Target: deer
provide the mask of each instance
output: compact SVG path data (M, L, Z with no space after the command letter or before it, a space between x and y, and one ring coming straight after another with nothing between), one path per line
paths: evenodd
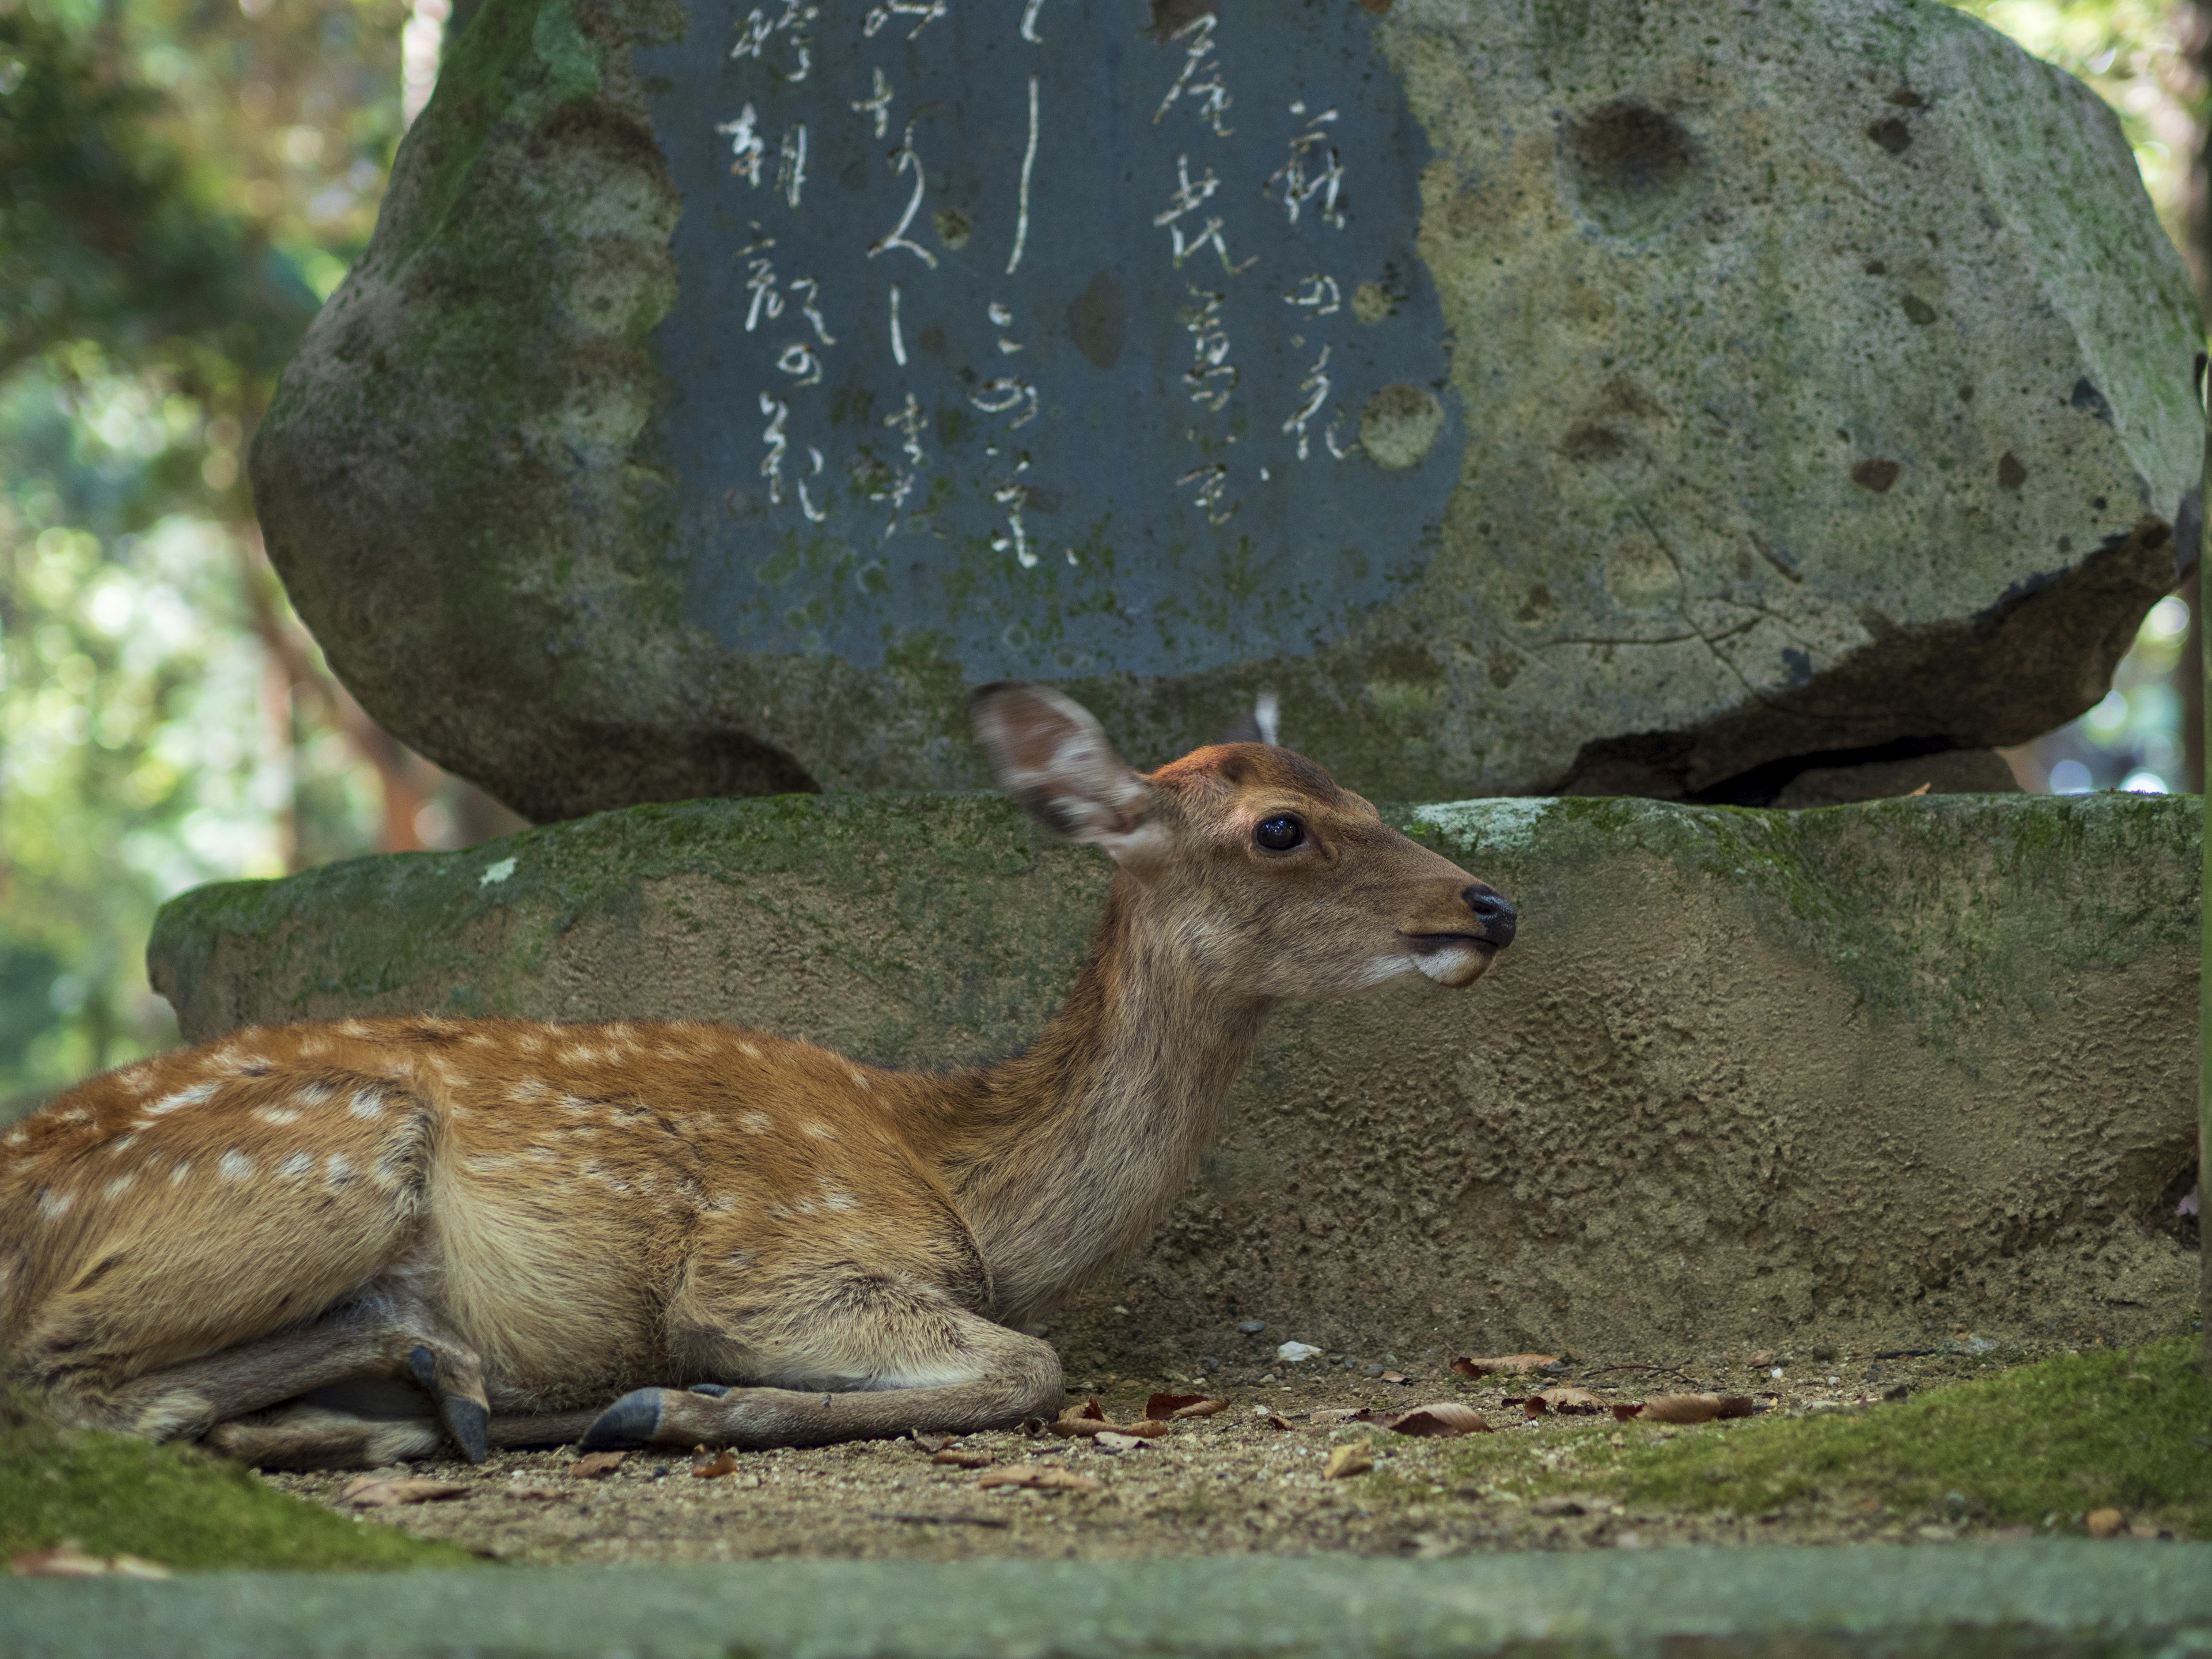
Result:
M265 1468L358 1468L528 1446L763 1448L1006 1428L1063 1407L1060 1360L1030 1327L1137 1248L1185 1189L1271 1012L1286 1001L1355 994L1393 981L1464 988L1516 935L1516 908L1486 884L1396 830L1315 762L1275 743L1271 705L1231 737L1143 775L1120 757L1091 713L1048 687L1000 682L972 694L971 723L998 782L1054 835L1102 850L1115 869L1085 962L1062 1003L1029 1048L996 1063L936 1074L888 1069L764 1032L701 1022L576 1024L392 1016L243 1030L86 1081L0 1135L0 1362L61 1423L203 1444Z

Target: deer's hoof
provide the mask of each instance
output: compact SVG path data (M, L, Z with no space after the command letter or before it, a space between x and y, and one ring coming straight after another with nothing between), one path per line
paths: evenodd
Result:
M579 1442L581 1451L637 1449L650 1445L659 1427L664 1410L663 1389L650 1388L633 1391L617 1400L597 1418Z

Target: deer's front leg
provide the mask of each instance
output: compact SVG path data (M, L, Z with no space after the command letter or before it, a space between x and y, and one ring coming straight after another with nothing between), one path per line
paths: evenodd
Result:
M738 1376L765 1376L787 1386L738 1386L715 1394L668 1389L641 1389L624 1396L602 1414L583 1437L583 1449L803 1446L902 1436L912 1431L965 1432L1014 1426L1026 1418L1057 1416L1065 1399L1060 1361L1049 1346L927 1296L892 1292L902 1307L886 1308L877 1297L864 1318L844 1308L808 1324L794 1353L764 1352L753 1346Z

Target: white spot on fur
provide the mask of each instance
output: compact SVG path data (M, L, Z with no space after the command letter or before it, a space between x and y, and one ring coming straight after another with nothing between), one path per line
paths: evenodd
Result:
M188 1176L191 1166L189 1160L180 1160L171 1172L170 1180L173 1186L181 1183Z
M331 1045L327 1038L319 1036L301 1039L298 1045L297 1052L301 1056L319 1057L330 1052Z
M705 1208L717 1212L726 1213L735 1210L738 1201L734 1194L725 1193L717 1194L707 1201Z
M823 1208L835 1212L848 1212L858 1209L858 1201L851 1194L841 1188L830 1188L824 1184Z
M364 1119L375 1119L382 1115L386 1103L381 1092L373 1088L367 1088L356 1092L349 1104L349 1110L353 1116Z
M135 1174L125 1173L110 1181L102 1190L102 1198L112 1200L128 1189L135 1182Z
M126 1133L110 1144L107 1149L111 1155L118 1155L128 1149L136 1142L136 1133Z
M507 1095L509 1099L517 1104L530 1104L544 1098L549 1091L547 1086L543 1080L532 1077L518 1079L509 1085Z
M27 1138L27 1130L22 1127L16 1127L7 1134L4 1144L11 1146L22 1145Z
M336 1091L327 1083L315 1082L303 1086L297 1091L295 1097L295 1104L304 1109L313 1109L329 1103Z
M341 1034L349 1038L364 1038L371 1035L371 1028L365 1023L358 1019L347 1019L336 1028Z
M218 1164L219 1173L226 1181L237 1182L246 1180L253 1174L255 1166L252 1158L236 1149L230 1149L223 1154Z
M43 1188L39 1190L37 1202L39 1212L42 1218L50 1221L58 1219L67 1212L74 1204L74 1194L54 1192L52 1188Z
M872 1085L867 1076L857 1067L852 1067L848 1069L852 1081L863 1091L872 1090Z
M562 1052L558 1057L562 1063L573 1066L599 1063L607 1057L599 1051L586 1045L573 1045Z
M284 1178L297 1180L312 1173L315 1161L312 1154L303 1151L289 1155L277 1167L276 1174Z
M158 1085L157 1072L151 1065L143 1064L128 1069L118 1074L123 1085L131 1094L142 1096L150 1092Z
M543 1164L557 1162L559 1155L555 1149L542 1146L533 1146L528 1149L528 1156L532 1161Z
M79 1123L91 1121L91 1116L89 1112L81 1108L75 1108L58 1115L61 1121Z
M470 1156L463 1160L463 1167L470 1172L476 1174L489 1174L508 1168L512 1160L505 1155L492 1154Z
M534 1054L540 1052L545 1045L546 1038L543 1032L536 1030L526 1030L516 1038L517 1046L525 1052Z
M268 1107L257 1109L253 1115L273 1125L284 1126L297 1122L301 1114L296 1110L280 1108Z
M836 1139L836 1132L829 1126L819 1122L811 1122L805 1126L803 1133L809 1137L819 1140L832 1141Z
M749 1058L756 1060L762 1058L762 1050L750 1042L739 1038L737 1042L737 1046L740 1052Z
M349 1160L341 1154L331 1154L325 1161L325 1177L327 1184L334 1188L348 1184L353 1178L353 1169Z
M583 1099L572 1095L563 1094L557 1098L556 1103L560 1109L572 1115L581 1115L591 1111L599 1103Z
M763 1113L754 1111L744 1114L738 1121L740 1127L746 1133L753 1134L767 1133L772 1127L772 1121Z
M204 1102L213 1097L218 1091L220 1085L215 1082L204 1082L168 1094L146 1106L144 1109L149 1116L160 1115Z

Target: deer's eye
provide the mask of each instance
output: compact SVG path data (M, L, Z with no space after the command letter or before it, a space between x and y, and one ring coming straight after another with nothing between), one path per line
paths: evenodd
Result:
M1280 852L1291 850L1302 844L1305 838L1304 828L1297 818L1287 815L1277 815L1261 821L1255 829L1255 839L1260 846L1269 850Z

